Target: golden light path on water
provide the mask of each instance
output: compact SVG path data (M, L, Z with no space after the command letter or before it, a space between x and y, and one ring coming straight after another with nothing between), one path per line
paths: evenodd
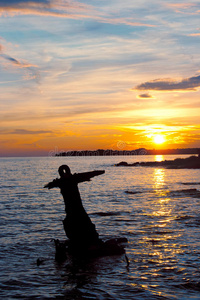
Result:
M184 272L185 268L178 267L178 262L177 255L182 253L187 245L179 245L177 241L182 235L181 230L175 232L172 224L177 217L174 213L174 208L173 200L170 196L170 192L166 184L166 169L156 168L152 170L152 186L153 190L149 193L152 194L152 200L148 209L147 216L151 221L146 224L146 229L144 225L144 234L143 239L138 242L144 245L139 248L137 253L134 243L132 249L137 257L142 257L144 265L143 266L143 273L140 279L148 281L150 276L152 282L160 279L166 275L164 274L175 273L168 279L173 280L179 272ZM142 287L148 290L151 290L154 295L159 296L167 296L167 294L155 291L159 284L155 284L142 284ZM163 160L163 156L156 156L154 161L159 161Z

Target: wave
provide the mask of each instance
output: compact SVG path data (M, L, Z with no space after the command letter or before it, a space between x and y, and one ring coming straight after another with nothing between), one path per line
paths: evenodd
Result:
M181 182L182 185L200 185L200 182Z
M175 285L173 286L176 288L182 288L191 290L200 291L200 282L186 282L186 283Z
M143 193L145 192L139 191L127 191L129 190L125 191L125 193L130 194L138 194Z
M186 189L171 191L169 193L170 196L174 197L189 196L195 198L200 198L200 191L194 188L190 189Z
M95 212L90 214L90 215L97 216L113 216L120 215L122 215L120 214L124 212L115 212L109 211L111 212Z
M126 190L125 193L128 194L132 194L132 195L144 193L158 193L156 192L161 191L165 193L163 194L162 192L162 196L164 195L169 197L179 197L190 196L194 198L200 198L200 192L199 190L195 188L190 188L192 189L184 189L168 191L169 190L157 190L139 191L132 191Z

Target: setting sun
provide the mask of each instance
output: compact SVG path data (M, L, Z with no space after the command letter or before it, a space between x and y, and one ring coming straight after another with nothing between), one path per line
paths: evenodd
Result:
M160 134L156 135L153 137L153 139L155 144L161 144L165 142L164 136Z

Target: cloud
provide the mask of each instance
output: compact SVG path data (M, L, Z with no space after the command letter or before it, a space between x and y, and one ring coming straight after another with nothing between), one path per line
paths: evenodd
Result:
M0 44L0 53L3 52L3 46L4 45Z
M189 36L200 36L200 33L191 33L193 34L189 34Z
M5 58L5 59L10 61L12 63L16 65L20 65L19 61L18 61L15 59L5 54L1 54L1 57Z
M186 9L196 6L196 4L194 3L185 3L181 2L183 3L170 3L166 4L168 7L182 9Z
M32 135L37 134L41 134L52 133L52 131L41 131L43 130L36 131L35 129L35 131L23 129L16 129L12 132L10 132L10 134L14 134L27 135L34 134Z
M10 1L6 0L0 0L0 4L2 5L9 6L12 4L13 5L17 4L30 2L39 3L48 3L51 1L49 0L36 0L32 1L22 0L8 0Z
M3 1L0 0L0 15L4 15L4 16L8 15L12 16L17 15L27 15L31 14L36 15L44 15L48 16L61 17L76 18L80 17L78 13L83 13L91 12L93 6L83 4L75 1L55 0L39 0L27 1L23 0Z
M15 65L21 68L25 68L36 67L38 66L25 62L21 62L18 60L6 54L1 54L1 58L2 57L10 62Z
M136 22L131 18L125 18L113 17L113 14L109 15L108 13L106 14L99 9L91 5L81 3L77 1L63 0L38 0L28 1L22 0L2 1L0 0L0 15L6 16L25 15L35 15L55 17L77 19L83 19L87 18L90 19L94 19L99 22L106 23L115 24L124 24L130 26L137 26L154 27L154 25L140 22Z
M138 99L142 99L151 98L151 99L154 98L156 98L148 93L143 93L145 94L141 94L137 96Z
M181 2L183 3L169 3L165 4L165 5L173 10L178 13L180 13L195 14L199 12L199 4L197 3Z
M133 88L132 90L148 90L167 91L196 91L198 87L199 89L200 87L200 75L198 76L196 76L180 80L181 81L176 81L172 79L158 79L143 83Z
M33 79L38 83L39 83L40 77L39 71L37 70L38 66L24 61L20 61L6 54L2 53L3 49L3 47L0 43L0 57L1 57L15 67L27 70L27 71L24 77L25 80L29 80Z

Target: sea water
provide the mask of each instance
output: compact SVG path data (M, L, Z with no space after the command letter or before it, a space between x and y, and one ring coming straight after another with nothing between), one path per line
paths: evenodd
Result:
M0 295L1 299L68 299L72 300L91 299L115 299L200 299L200 211L199 207L200 195L200 170L178 169L169 169L149 167L116 167L115 164L121 161L131 162L173 159L178 156L114 156L110 157L63 157L29 158L0 158L0 194ZM69 164L72 173L84 172L105 169L105 174L94 178L89 182L78 184L83 201L83 204L95 225L100 236L104 239L115 237L126 237L128 241L126 248L126 255L110 256L93 259L77 260L69 257L65 262L59 263L55 261L55 249L53 239L66 240L62 222L65 216L63 199L58 189L47 190L42 187L58 176L57 169L62 164ZM36 264L39 258L40 264Z

